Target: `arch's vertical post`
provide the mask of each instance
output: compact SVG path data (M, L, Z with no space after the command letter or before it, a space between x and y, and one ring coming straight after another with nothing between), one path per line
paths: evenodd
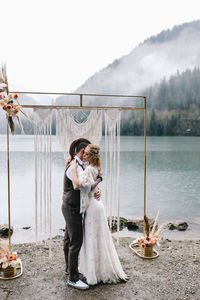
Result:
M10 205L10 158L9 135L9 128L10 130L8 115L7 117L7 166L8 184L8 214L9 232L9 251L11 251L11 222ZM9 93L8 80L6 72L6 65L5 63L4 70L4 78L6 86L6 90L8 96Z
M10 208L10 158L9 141L9 128L8 115L7 118L7 167L8 183L8 216L9 232L9 251L11 251L11 225Z
M146 214L146 97L144 97L144 217ZM144 223L144 237L145 235L145 221Z
M83 105L83 96L84 95L80 94L80 107L84 106Z

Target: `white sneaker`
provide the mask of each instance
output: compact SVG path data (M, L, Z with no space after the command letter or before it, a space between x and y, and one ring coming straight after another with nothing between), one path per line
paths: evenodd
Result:
M88 285L82 281L80 280L79 280L75 282L73 282L69 280L67 280L67 283L68 285L73 287L79 289L85 290L89 288L89 285Z

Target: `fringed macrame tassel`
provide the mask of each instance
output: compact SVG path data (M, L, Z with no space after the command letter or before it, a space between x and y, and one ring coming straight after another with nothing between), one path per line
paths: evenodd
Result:
M118 190L117 191L117 224L117 231L118 232L117 241L119 246L119 240L120 222L120 129L121 115L118 119L117 124L117 181L116 185Z
M105 123L105 174L106 182L105 193L106 209L107 215L109 215L109 224L111 230L113 225L116 226L117 224L118 240L118 244L119 242L120 216L120 182L119 178L120 172L119 173L120 163L120 124L121 114L120 110L108 110L104 111ZM110 187L108 191L108 186ZM109 214L108 213L109 209Z
M34 141L35 145L35 236L36 242L43 239L51 238L52 234L52 220L51 215L52 211L51 188L51 150L52 118L53 110L41 109L34 109L34 131L35 137Z

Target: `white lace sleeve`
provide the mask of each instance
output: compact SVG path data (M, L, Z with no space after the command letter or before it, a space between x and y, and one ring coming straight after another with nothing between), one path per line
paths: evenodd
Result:
M81 190L80 197L80 213L84 213L88 207L89 205L89 193L91 190L91 186L94 182L94 180L92 174L92 169L89 165L85 170L79 173L78 176L80 187L80 192Z
M92 169L89 165L86 169L78 174L79 182L80 186L83 187L91 186L94 182L94 180L92 174Z

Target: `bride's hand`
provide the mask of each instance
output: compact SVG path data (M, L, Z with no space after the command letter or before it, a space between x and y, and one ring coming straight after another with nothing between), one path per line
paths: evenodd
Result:
M77 160L73 160L71 163L71 170L76 170L76 169L78 165L79 164L75 161Z
M98 171L98 176L101 177L103 176L102 168L99 168Z
M101 168L98 169L98 174L97 179L101 179L99 180L103 181L103 176L102 178L103 173Z

